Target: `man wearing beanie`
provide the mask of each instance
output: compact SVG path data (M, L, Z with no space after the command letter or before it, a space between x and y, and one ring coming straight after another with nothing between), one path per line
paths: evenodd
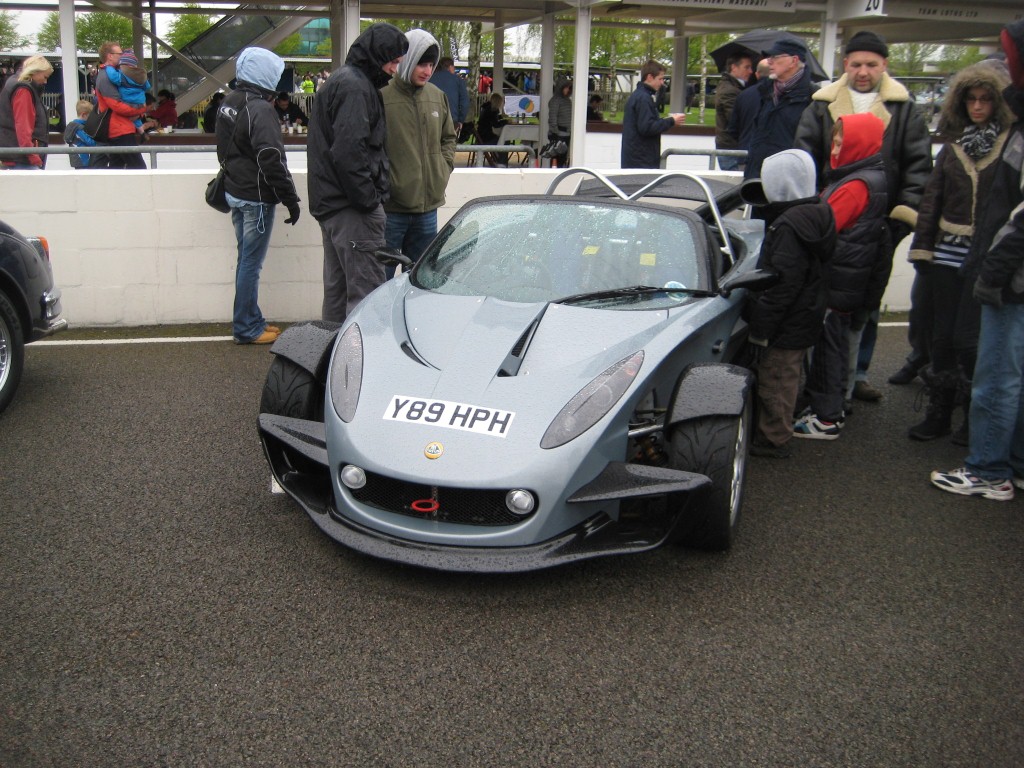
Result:
M390 165L390 196L384 207L386 214L386 240L388 248L399 250L413 260L418 259L437 232L437 210L445 201L445 190L453 168L457 138L448 100L444 93L429 81L439 56L439 47L435 38L421 28L406 32L409 49L396 71L395 77L382 91L387 123L385 147Z
M386 119L380 89L388 83L410 46L402 31L389 23L374 23L358 36L347 53L345 65L336 70L319 89L313 104L307 148L310 212L321 226L324 248L324 292L322 319L342 323L358 303L385 280L384 266L374 258L373 252L385 245L385 213L382 205L389 197L390 171L385 149Z
M766 52L771 72L771 77L755 85L758 102L756 112L752 112L748 146L743 146L748 152L744 175L747 179L760 177L762 164L765 158L793 146L798 123L816 88L806 63L807 53L806 47L800 40L780 39Z
M226 198L229 205L237 243L237 260L233 314L233 337L237 344L271 344L280 333L279 328L268 324L258 305L258 288L260 272L269 247L277 202L284 203L290 215L283 223L295 225L300 215L299 198L287 166L278 119L271 103L284 68L284 61L271 51L251 46L242 51L236 62L236 88L223 99L216 123L217 154L225 175Z
M973 239L963 269L968 279L975 279L973 295L981 304L981 323L969 418L969 447L964 466L947 472L931 472L931 481L937 488L954 493L1002 501L1014 498L1014 488L1024 489L1024 187L1024 21L1017 21L1002 30L1001 41L1012 83L1003 94L1017 118L1003 147L989 194L977 214Z
M932 169L931 142L928 129L907 89L887 73L888 46L880 36L870 31L861 31L851 37L845 48L844 73L840 79L816 92L811 105L801 117L794 146L808 151L815 160L819 175L819 186L824 189L829 168L833 126L837 118L844 115L870 112L881 119L886 128L883 138L882 154L886 171L889 211L890 257L897 244L913 231L922 194ZM870 385L866 379L867 369L873 354L876 319L857 317L850 341L851 358L859 352L854 376L851 364L847 396L870 401L881 398L882 393ZM917 361L908 381L926 360Z

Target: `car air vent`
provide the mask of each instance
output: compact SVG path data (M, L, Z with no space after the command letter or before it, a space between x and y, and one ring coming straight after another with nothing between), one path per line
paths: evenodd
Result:
M432 367L421 357L417 353L413 348L409 341L403 341L400 346L403 352L411 359L417 363L425 367Z
M522 359L530 339L537 327L537 323L533 322L524 332L513 346L498 372L498 377L505 377L516 376L522 363Z

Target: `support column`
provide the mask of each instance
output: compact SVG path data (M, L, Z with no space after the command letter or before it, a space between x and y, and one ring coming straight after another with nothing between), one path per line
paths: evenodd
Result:
M74 0L59 0L59 24L61 47L62 75L64 99L62 107L65 124L77 117L75 110L80 93L78 74L77 47L75 36L74 5Z
M673 48L672 77L669 98L669 113L682 113L686 111L685 107L686 87L688 76L688 55L690 38L685 35L685 19L677 19L675 33L673 40Z
M495 12L494 43L493 70L492 75L493 79L492 92L505 93L504 77L504 40L503 17L503 13L499 10Z
M577 23L575 33L574 70L572 102L572 117L570 150L571 154L571 165L576 166L585 165L586 123L586 108L589 95L589 70L592 11L589 6L580 5L577 9Z
M553 13L543 15L542 26L541 59L541 70L538 91L541 147L547 143L548 123L548 103L552 97L554 84L555 15Z
M828 2L827 10L823 15L820 33L819 48L821 53L820 62L830 79L834 77L835 62L837 47L838 23L830 18L834 3Z

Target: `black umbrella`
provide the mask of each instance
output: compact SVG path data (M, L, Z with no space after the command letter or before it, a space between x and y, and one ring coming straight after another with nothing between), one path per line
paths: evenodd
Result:
M719 47L709 52L721 72L725 71L726 61L732 55L746 55L751 56L755 63L765 56L775 43L780 40L786 40L798 42L806 48L806 41L790 32L778 30L762 30L750 31ZM818 81L830 79L813 54L808 50L806 62L811 71L812 79Z

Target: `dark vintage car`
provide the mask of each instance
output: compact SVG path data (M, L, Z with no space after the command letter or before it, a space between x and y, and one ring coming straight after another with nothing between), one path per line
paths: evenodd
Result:
M54 284L47 241L42 237L24 237L5 222L0 220L0 414L4 411L13 399L22 375L25 345L63 329L67 326L67 321L61 317L61 292Z

